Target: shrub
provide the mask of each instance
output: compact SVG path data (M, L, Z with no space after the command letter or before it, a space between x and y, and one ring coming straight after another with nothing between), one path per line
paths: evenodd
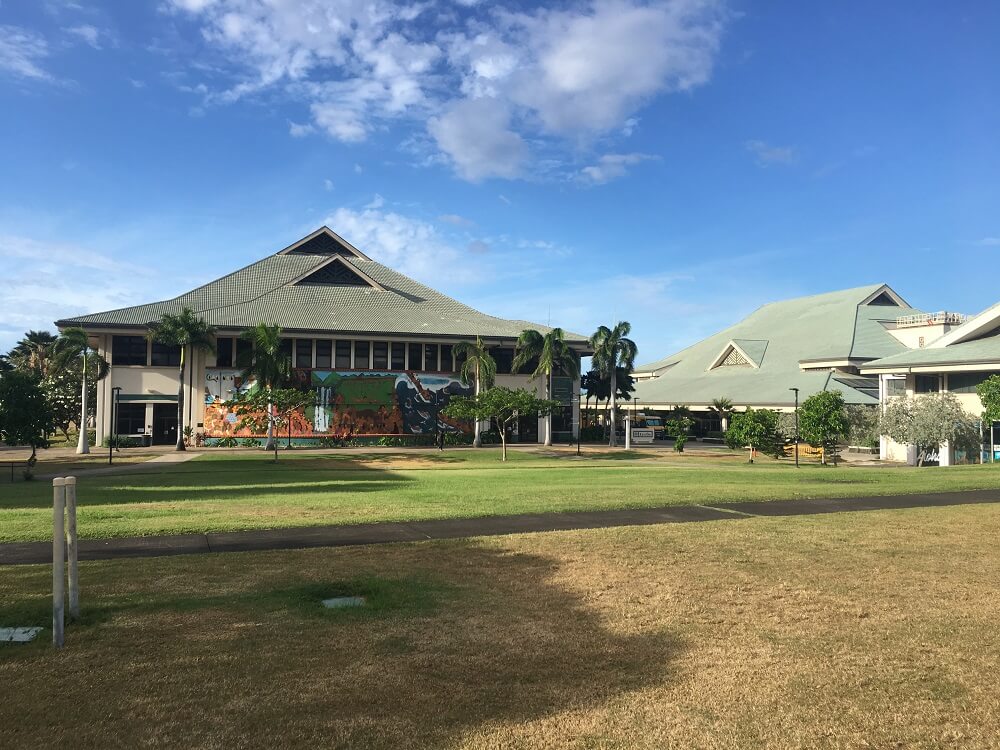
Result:
M102 444L103 447L108 448L112 447L117 448L134 448L142 446L142 439L138 437L123 435L113 435L105 438Z
M261 441L255 438L250 437L242 440L241 445L247 448L255 448L261 446Z
M238 446L238 439L232 436L227 436L218 439L215 443L216 447L220 447L229 448Z

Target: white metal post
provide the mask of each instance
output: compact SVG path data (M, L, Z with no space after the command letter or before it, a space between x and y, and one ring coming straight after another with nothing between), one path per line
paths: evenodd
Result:
M72 621L80 617L78 567L78 548L76 508L77 504L77 482L76 477L66 477L65 482L66 508L67 522L66 530L67 538L69 614Z
M627 411L624 416L625 444L625 449L630 451L631 445L631 419Z
M65 542L64 525L65 501L65 478L59 477L53 479L53 633L53 645L60 649L64 643L64 620L65 616L64 603L65 564L64 557Z

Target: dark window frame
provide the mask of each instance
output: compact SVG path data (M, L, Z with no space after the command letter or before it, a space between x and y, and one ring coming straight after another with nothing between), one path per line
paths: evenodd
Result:
M150 347L150 366L155 367L176 367L180 366L181 347L168 345L153 340Z
M333 359L334 353L333 344L333 340L327 339L317 339L315 343L315 367L318 369L331 369L333 365Z
M296 338L294 348L294 361L296 369L311 369L313 361L313 343L312 339ZM302 358L304 354L306 358L306 363L302 364ZM308 350L306 353L306 347Z
M354 342L353 363L354 361L353 369L358 370L370 370L371 346L371 341L367 340L355 340ZM359 356L359 348L364 352L364 356Z
M339 370L348 370L352 368L352 353L351 340L340 340L335 341L334 352L334 369Z
M115 335L112 338L112 366L148 366L148 341L145 336ZM140 349L142 353L141 362L139 356Z
M404 371L406 368L406 344L403 342L390 342L390 369L394 371Z

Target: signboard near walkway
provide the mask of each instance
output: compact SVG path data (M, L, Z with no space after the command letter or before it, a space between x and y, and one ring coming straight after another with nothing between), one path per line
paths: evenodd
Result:
M655 436L654 430L649 428L631 428L631 442L634 444L653 444Z

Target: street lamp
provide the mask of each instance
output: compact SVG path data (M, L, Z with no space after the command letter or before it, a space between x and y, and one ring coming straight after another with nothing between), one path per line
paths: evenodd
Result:
M113 464L113 452L118 441L117 432L117 428L118 406L120 397L121 387L116 386L112 388L112 395L110 409L111 423L109 433L109 465Z
M798 411L799 403L799 388L795 387L788 389L794 392L795 402L795 449L794 447L795 455L795 464L798 469L799 465L799 415Z

